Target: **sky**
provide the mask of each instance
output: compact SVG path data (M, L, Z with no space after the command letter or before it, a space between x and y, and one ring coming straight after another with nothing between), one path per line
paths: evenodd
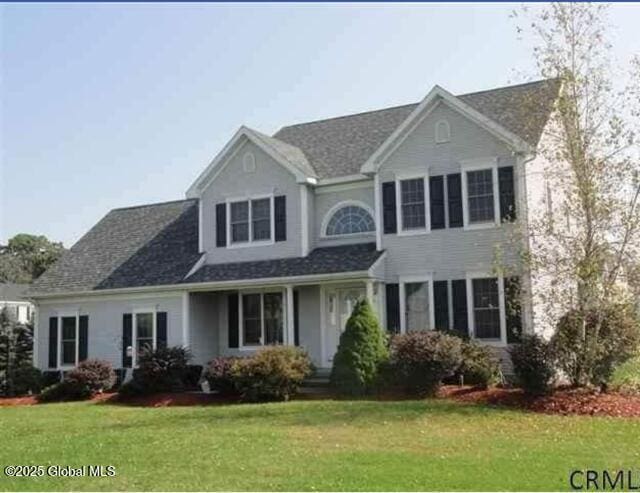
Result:
M112 208L184 198L187 188L242 124L272 134L281 126L419 101L437 83L455 95L535 79L530 39L518 40L515 21L508 15L518 4L121 4L5 4L0 6L0 244L20 232L43 234L70 247ZM640 53L640 4L614 5L610 17L615 59L625 62L634 53Z

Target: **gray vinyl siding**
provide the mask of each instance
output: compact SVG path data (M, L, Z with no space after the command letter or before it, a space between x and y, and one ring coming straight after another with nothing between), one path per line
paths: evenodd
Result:
M300 256L301 252L300 185L296 183L294 175L254 144L247 141L239 149L216 178L209 185L202 194L202 213L203 247L207 254L207 263L223 263L227 262ZM245 246L236 248L216 247L215 230L215 208L217 203L223 202L229 198L246 197L273 193L275 196L286 195L287 230L287 240L264 246ZM245 172L243 165L244 154L250 151L255 155L256 167L255 172Z
M356 188L315 194L315 211L313 224L315 241L314 246L318 247L340 245L375 241L375 232L345 237L323 238L322 225L330 210L335 206L341 202L348 201L354 201L364 203L373 211L375 210L374 197L373 180L371 180L366 188Z
M218 316L220 293L207 292L205 293L190 293L190 346L192 353L194 364L205 364L219 354L219 318Z
M110 362L114 368L120 368L122 361L122 334L123 314L132 312L139 309L155 308L159 311L167 312L167 342L169 346L182 345L182 296L168 297L119 299L99 298L90 301L74 302L61 301L54 304L41 304L37 307L39 311L37 333L38 355L37 366L42 369L48 369L49 329L49 318L57 316L62 313L69 313L78 311L80 315L88 315L89 319L88 330L88 357L101 359Z
M428 172L430 176L461 173L461 160L498 157L498 166L515 165L515 159L508 148L491 134L444 104L440 104L413 131L385 162L380 171L380 182L394 180L398 174ZM510 225L495 228L465 231L461 228L447 228L420 235L404 236L393 234L383 234L382 245L387 252L386 261L386 278L393 282L399 276L433 273L435 281L464 277L465 272L491 270L494 263L496 245L500 245L505 259L512 262L515 257L515 250L511 246ZM449 123L451 131L450 143L435 144L435 123L445 118Z

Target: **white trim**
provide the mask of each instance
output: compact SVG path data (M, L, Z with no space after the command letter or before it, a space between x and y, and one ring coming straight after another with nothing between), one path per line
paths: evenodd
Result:
M327 330L326 323L326 318L325 314L326 308L326 300L325 289L324 285L320 285L320 326L320 360L322 365L325 365L327 361L326 354L325 344L326 338L325 331Z
M364 179L356 181L351 181L343 183L327 184L320 186L315 187L315 194L318 195L350 191L364 189L368 189L372 187L372 180L368 176Z
M40 306L56 305L62 303L75 303L75 304L95 301L97 296L109 301L114 301L131 300L132 294L125 293L135 293L136 299L163 298L176 298L181 296L183 291L172 291L166 292L162 291L154 292L146 292L155 287L151 287L137 294L138 288L123 288L115 290L109 290L105 293L100 291L94 292L73 293L57 295L51 295L47 297L40 298L37 305ZM122 289L127 290L122 293ZM157 285L155 289L159 288Z
M137 308L132 310L132 353L131 358L132 364L131 368L137 368L138 349L137 334L137 315L144 314L152 314L152 346L153 350L157 350L157 305L152 307ZM167 340L168 338L168 327L167 328ZM168 325L168 319L166 324Z
M500 215L500 203L498 173L498 157L494 157L482 158L460 161L461 169L461 181L464 230L471 230L492 228L500 226L501 222ZM469 214L468 182L467 173L471 171L489 170L488 169L492 170L492 179L494 210L494 220L477 223L470 223Z
M396 204L396 212L397 236L410 236L428 234L431 232L430 202L429 179L429 175L428 170L416 173L399 174L395 176ZM417 229L404 229L402 218L402 199L401 182L416 179L423 179L424 197L425 227Z
M267 246L275 244L275 193L259 194L247 196L235 197L226 198L226 229L227 243L226 247L229 249L250 247ZM253 231L252 202L269 198L270 208L270 239L266 240L253 240ZM231 218L232 214L231 209L231 204L247 202L248 208L248 241L244 242L233 242L232 237Z
M381 193L380 178L378 172L374 176L374 209L375 213L374 218L376 229L376 250L382 250L383 221L382 218L382 204Z
M374 262L369 268L368 273L370 278L375 279L374 271L378 266L379 262L380 264L386 256L387 252L386 251L382 251L381 255Z
M497 275L493 273L485 271L466 272L466 283L467 305L468 324L469 336L470 338L487 345L503 347L507 344L506 333L506 309L504 295L504 279L502 275ZM498 283L499 308L500 324L500 337L496 339L476 338L475 333L475 309L473 299L473 279L497 279Z
M408 283L427 283L428 287L429 305L429 320L430 326L426 330L433 330L435 326L434 295L433 290L433 273L426 273L422 274L403 276L399 276L399 282L400 328L400 333L407 333L406 318L406 289L405 285Z
M369 205L361 201L348 199L341 201L333 205L325 214L321 222L320 239L337 239L358 236L372 235L377 231L374 210ZM338 235L327 235L326 230L331 219L336 212L341 209L349 206L354 206L362 208L369 214L373 221L375 230L371 231L353 233Z
M310 224L308 201L309 199L307 186L301 183L300 188L300 199L301 221L301 256L306 257L309 253L309 222Z
M424 113L428 112L440 101L444 102L490 132L500 139L516 149L527 151L531 150L531 146L518 136L484 115L436 84L422 101L385 141L367 160L361 168L361 173L366 174L376 172L383 163L408 136L416 125L425 117Z
M325 187L331 185L359 182L365 181L370 182L370 177L362 174L352 174L343 176L319 179L317 182L317 187Z
M202 253L201 257L198 260L184 277L183 279L186 279L192 275L197 271L200 269L200 268L204 263L206 259L206 253Z
M184 291L182 298L182 345L186 348L190 347L190 312L189 291Z
M286 310L286 316L285 318L286 322L283 336L285 346L286 345L295 346L295 326L294 303L293 285L285 285L286 302L285 304Z
M255 131L245 126L241 126L226 145L215 157L189 188L186 193L187 198L193 198L200 197L202 191L210 185L247 140L251 142L260 148L272 158L295 176L298 183L315 182L316 176L308 176L292 163L284 156L270 145Z

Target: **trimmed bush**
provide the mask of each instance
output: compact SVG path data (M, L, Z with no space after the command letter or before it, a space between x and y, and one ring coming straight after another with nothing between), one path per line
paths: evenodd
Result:
M230 356L232 357L218 357L209 362L205 370L204 377L208 382L211 390L216 391L223 395L232 395L237 393L232 372L233 365L241 358Z
M138 359L138 368L133 371L133 379L139 384L138 388L143 389L144 393L184 391L185 387L185 379L187 375L188 365L191 355L188 349L181 347L169 347L155 349L147 348L142 351Z
M43 384L42 372L38 369L29 365L24 365L17 368L12 371L13 391L14 395L36 394L41 391Z
M477 386L485 389L492 385L497 384L500 380L500 367L499 362L490 348L471 340L467 340L462 342L462 362L460 367L456 373L456 376L462 376L462 380L464 384Z
M68 401L83 400L91 398L92 394L86 386L80 385L76 382L71 382L67 380L63 380L63 381L45 388L37 397L39 402L51 402Z
M518 385L527 393L533 395L542 395L547 393L551 390L556 371L552 348L549 342L536 335L523 335L520 343L513 346L509 350L513 364L514 370Z
M391 351L390 364L396 385L401 386L408 393L421 396L431 396L435 394L444 379L453 375L460 368L463 358L463 341L459 338L436 331L419 331L395 336L391 342Z
M61 382L62 378L62 372L57 370L48 370L42 372L42 388L45 388Z
M614 306L600 314L601 322L598 328L598 315L594 312L582 315L575 310L565 314L560 320L552 340L552 345L559 367L575 386L587 386L591 385L606 389L617 367L637 355L640 342L640 325L631 307L627 306Z
M200 390L200 387L199 387L203 372L203 365L187 365L187 367L183 381L185 388L189 390Z
M298 348L283 346L272 346L260 350L251 357L238 359L231 365L231 374L235 387L240 394L243 400L251 402L287 400L297 392L304 379L312 372L312 365L306 352Z
M65 401L89 399L99 392L112 388L116 380L116 377L110 363L100 360L94 359L90 359L82 362L75 368L66 373L62 381L53 385L47 387L38 395L38 400L42 402Z
M378 320L369 303L365 300L361 300L355 306L352 313L340 338L338 349L334 357L330 380L333 387L340 393L350 395L362 395L373 390L378 380L378 370L381 364L388 359L388 350L386 344L386 338L380 327Z

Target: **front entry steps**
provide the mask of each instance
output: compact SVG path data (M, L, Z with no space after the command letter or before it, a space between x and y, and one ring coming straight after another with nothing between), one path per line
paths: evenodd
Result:
M327 396L331 394L331 390L329 380L331 369L329 368L319 368L314 371L314 373L305 379L299 391L300 395L307 396Z

